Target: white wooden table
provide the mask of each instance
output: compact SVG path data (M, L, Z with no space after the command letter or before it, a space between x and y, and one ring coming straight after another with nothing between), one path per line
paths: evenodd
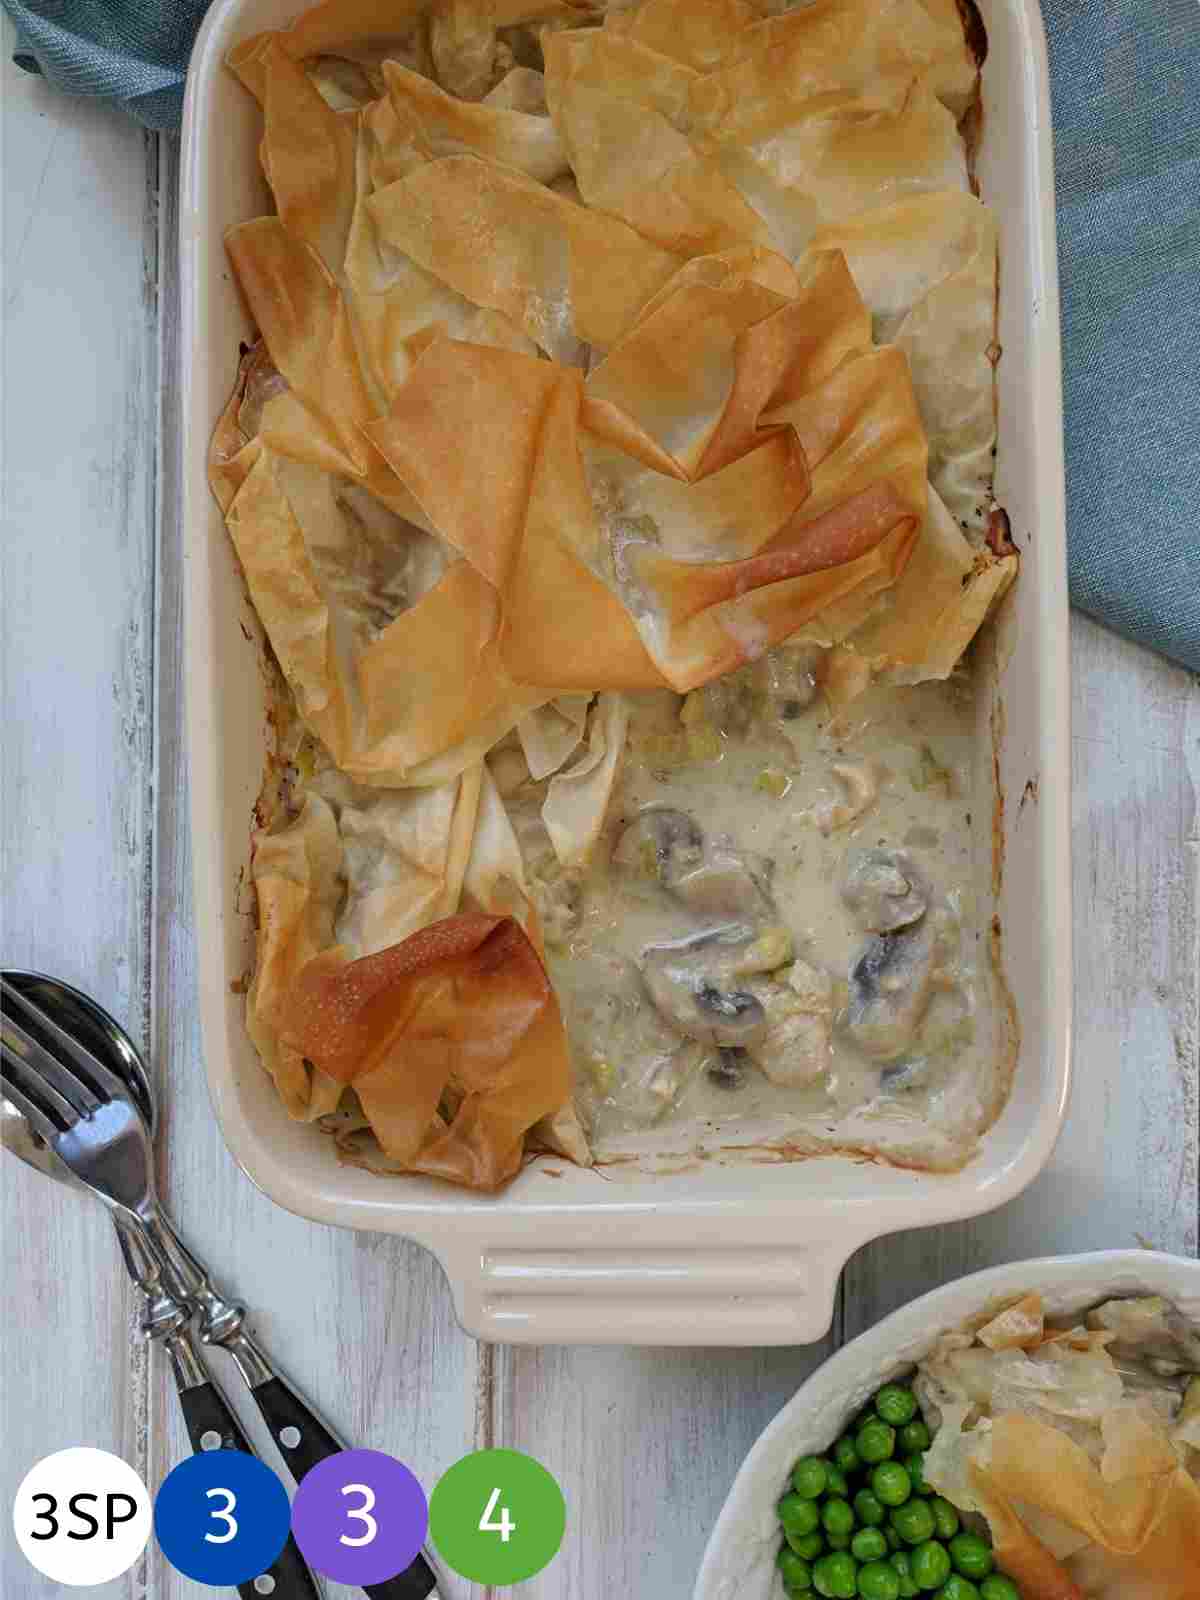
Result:
M12 68L3 42L3 920L0 959L53 972L95 993L150 1051L167 1094L161 1181L178 1221L258 1310L258 1330L325 1414L358 1444L385 1448L408 1462L428 1487L463 1453L486 1444L511 1444L537 1455L561 1480L569 1505L569 1533L559 1560L520 1592L532 1600L688 1600L704 1540L740 1460L759 1430L830 1348L920 1291L993 1261L1144 1241L1183 1254L1198 1251L1198 1089L1200 1074L1200 684L1190 675L1076 617L1073 621L1076 1083L1068 1125L1048 1171L1018 1202L979 1222L886 1239L850 1263L831 1341L814 1348L721 1351L479 1347L456 1327L442 1274L422 1251L395 1239L332 1231L287 1215L257 1193L228 1157L209 1107L199 1049L194 990L185 761L182 746L174 242L177 149L101 109L65 99ZM138 1341L135 1305L103 1213L6 1159L0 1162L4 1294L0 1336L0 1592L9 1600L55 1593L11 1545L9 1507L20 1476L45 1452L85 1442L123 1454L153 1486L186 1450L165 1362ZM207 1592L177 1576L153 1550L105 1595L162 1600Z

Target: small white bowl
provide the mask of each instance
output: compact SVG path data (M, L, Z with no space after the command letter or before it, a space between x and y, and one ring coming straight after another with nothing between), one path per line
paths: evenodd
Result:
M1070 1314L1115 1296L1154 1294L1171 1299L1184 1313L1200 1321L1200 1261L1149 1251L1122 1250L1028 1260L986 1269L925 1294L846 1345L807 1380L759 1437L742 1465L710 1537L692 1600L780 1600L784 1593L775 1565L779 1536L775 1505L785 1488L791 1466L800 1455L823 1452L879 1386L922 1360L939 1336L998 1299L1026 1291L1040 1291L1050 1315Z

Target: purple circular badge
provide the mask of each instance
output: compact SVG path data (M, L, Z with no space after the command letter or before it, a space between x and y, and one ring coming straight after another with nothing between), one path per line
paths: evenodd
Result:
M300 1484L292 1504L292 1534L312 1568L337 1582L358 1587L383 1582L408 1568L419 1553L428 1528L428 1505L423 1489L413 1473L393 1456L374 1450L353 1448L328 1458L309 1470Z

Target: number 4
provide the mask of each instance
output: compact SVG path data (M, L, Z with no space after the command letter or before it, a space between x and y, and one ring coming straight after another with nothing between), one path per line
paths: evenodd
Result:
M501 1508L499 1522L490 1520L502 1491L497 1487L492 1492L478 1525L479 1532L499 1533L503 1543L507 1544L512 1533L516 1531L517 1525L510 1518L507 1508Z

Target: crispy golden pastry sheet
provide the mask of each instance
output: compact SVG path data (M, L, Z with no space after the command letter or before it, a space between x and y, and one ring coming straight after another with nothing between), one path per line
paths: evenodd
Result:
M931 1481L963 1508L982 1511L990 1524L998 1566L1018 1584L1026 1600L1194 1600L1200 1569L1200 1482L1189 1468L1196 1436L1183 1410L1173 1422L1136 1384L1126 1386L1108 1349L1119 1333L1093 1326L1053 1331L1045 1325L1041 1296L1033 1294L943 1338L921 1370L942 1420L929 1457ZM1117 1305L1163 1305L1159 1302L1125 1302Z
M874 672L915 679L949 672L1014 569L971 540L990 467L996 233L970 192L959 119L977 83L953 0L822 0L776 17L747 0L654 0L608 13L556 0L326 0L285 29L243 40L228 63L263 110L261 161L275 210L228 231L228 253L258 335L212 443L211 476L248 588L316 759L255 845L260 954L249 1006L251 1033L292 1115L321 1119L341 1107L343 1144L358 1159L368 1130L392 1166L494 1187L535 1143L587 1158L564 1076L565 1047L512 832L482 758L513 733L548 790L545 825L563 866L581 867L598 838L624 746L623 691L693 689L798 634L842 649L833 684ZM474 966L497 950L525 1005L510 1059L486 1054L489 1071L524 1088L496 1106L454 1053L469 1050L447 996L472 993L462 1028L498 1026L495 997ZM428 930L481 915L495 926L427 971ZM390 984L447 1029L427 1051ZM319 1019L340 1016L373 1065L357 1068Z
M516 920L465 913L443 919L376 953L350 962L337 947L305 964L292 988L283 1037L329 1078L352 1086L384 1152L412 1171L493 1190L520 1170L527 1133L566 1101L570 1093L565 1039L553 991L539 956Z
M973 1469L981 1505L992 1527L998 1561L1030 1600L1193 1600L1200 1571L1200 1484L1189 1475L1161 1429L1131 1402L1123 1402L1103 1419L1104 1453L1098 1465L1076 1442L1043 1421L1019 1415L1001 1415L993 1421L990 1467ZM1042 1511L1086 1537L1083 1549L1058 1561L1029 1529L1015 1505Z

